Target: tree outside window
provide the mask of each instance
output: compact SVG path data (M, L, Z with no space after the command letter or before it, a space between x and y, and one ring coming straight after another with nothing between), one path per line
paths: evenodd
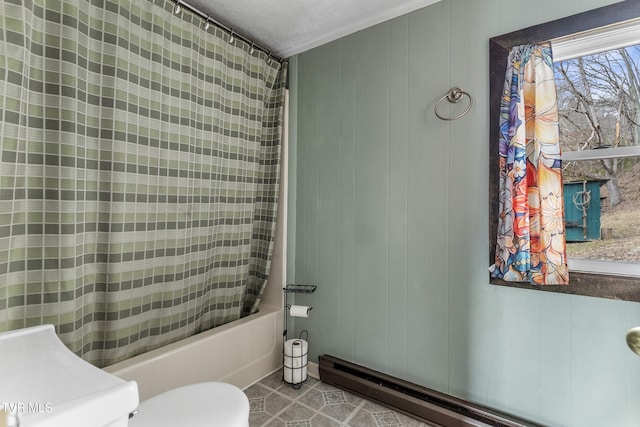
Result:
M640 44L555 62L562 154L625 147L638 147L638 153L621 157L610 156L611 150L591 151L588 160L564 161L563 168L565 187L565 209L567 216L568 256L574 258L640 263L640 78L640 77ZM599 232L587 234L588 221L599 220ZM577 212L577 217L569 221L571 212ZM599 158L598 153L609 153Z

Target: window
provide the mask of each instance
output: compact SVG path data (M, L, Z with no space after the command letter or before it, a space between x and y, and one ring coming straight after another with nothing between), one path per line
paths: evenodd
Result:
M563 165L565 201L565 223L570 270L640 277L640 49L640 19L624 23L552 41L554 56Z
M563 149L563 166L565 170L565 184L575 180L576 188L567 192L565 185L565 199L569 196L577 211L577 218L566 217L576 235L569 252L570 286L548 286L537 287L524 283L514 283L492 280L494 284L523 288L636 301L640 301L640 253L637 260L612 259L608 256L592 255L596 252L580 253L577 248L586 248L586 244L607 242L586 236L583 215L588 208L601 207L601 228L605 228L605 237L617 238L615 225L610 227L609 206L612 196L607 188L612 172L604 172L603 161L618 164L618 170L624 170L625 179L630 179L629 170L636 172L636 182L640 185L635 165L640 165L640 149L627 141L621 144L622 131L616 136L615 127L628 126L627 118L631 118L632 112L624 111L630 116L623 119L616 115L621 107L611 100L605 101L602 87L592 93L592 100L602 108L600 130L603 134L591 137L592 124L582 122L589 119L584 113L569 114L571 107L583 108L566 91L567 82L559 72L556 79L560 106L568 121L561 125L561 140L564 134L575 133ZM606 52L640 44L640 0L628 0L594 10L496 37L490 39L490 175L489 186L490 221L489 242L491 251L489 261L493 264L497 226L498 198L498 175L497 157L498 123L492 119L498 116L507 55L513 46L551 41L556 64L565 66L568 74L581 72L576 66L579 56L584 62L589 55L596 55L602 59ZM640 235L640 225L630 227ZM636 70L638 66L638 54L634 57ZM640 206L635 217L640 218ZM640 249L640 237L635 247ZM614 131L604 130L611 125Z

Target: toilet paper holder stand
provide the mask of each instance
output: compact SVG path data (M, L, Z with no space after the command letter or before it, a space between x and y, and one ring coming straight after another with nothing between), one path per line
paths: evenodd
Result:
M288 303L288 296L290 293L297 294L311 294L317 289L317 285L289 284L283 288L284 294L284 301L285 305L284 314L283 347L283 382L285 379L284 370L286 361L285 356L285 344L288 338L288 315L292 305ZM299 389L306 380L306 377L304 380L298 383L290 383L294 389ZM308 339L308 331L305 330L301 332L300 340L305 332ZM290 368L293 369L301 369L306 366L306 364L297 368ZM308 307L307 313L314 308L312 307ZM299 356L301 357L306 356L306 354ZM293 359L294 355L288 358Z

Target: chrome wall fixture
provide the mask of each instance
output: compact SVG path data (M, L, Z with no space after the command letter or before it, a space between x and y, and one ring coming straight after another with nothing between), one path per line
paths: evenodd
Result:
M182 0L175 0L175 5L172 12L177 15L181 13L183 8L186 9L199 16L204 20L204 30L208 30L210 28L210 24L214 24L217 27L228 33L229 37L228 41L230 44L234 44L235 40L239 39L246 43L250 48L249 53L253 54L256 49L266 53L267 57L267 62L274 60L281 63L287 60L271 53L271 50L264 48L257 43L240 34L211 17L210 15L203 12Z
M470 94L465 91L459 87L453 87L437 101L434 108L434 112L437 117L442 120L449 121L457 120L465 115L469 112L473 105L473 99ZM439 106L445 99L451 103L457 103L461 101L466 96L468 99L468 105L464 111L458 115L453 117L449 117L441 115L438 111Z

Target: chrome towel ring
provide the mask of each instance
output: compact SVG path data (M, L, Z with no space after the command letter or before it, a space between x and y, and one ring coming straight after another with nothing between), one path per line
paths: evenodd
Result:
M437 117L442 120L449 121L457 120L465 115L469 112L473 105L473 99L470 94L465 91L459 87L453 87L437 101L434 108L434 112ZM466 94L469 102L467 108L463 112L458 115L454 117L445 117L438 113L438 108L441 102L446 99L451 103L458 103L463 99Z

